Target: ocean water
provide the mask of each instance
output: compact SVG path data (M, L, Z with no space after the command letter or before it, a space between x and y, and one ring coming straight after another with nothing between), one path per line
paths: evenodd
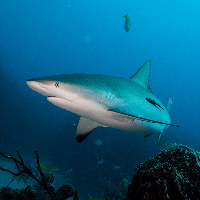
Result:
M14 154L16 148L25 159L35 161L34 151L37 150L40 156L40 160L43 165L54 165L60 170L56 171L57 178L54 184L56 188L69 181L78 191L79 199L89 199L88 193L95 198L101 196L107 188L114 190L124 178L131 180L136 166L168 146L157 147L157 133L144 139L143 134L127 132L110 128L98 128L84 141L80 144L76 142L75 134L79 116L61 109L48 102L46 98L31 90L26 84L27 79L43 76L59 74L77 73L100 74L117 76L127 78L131 77L144 62L151 59L151 67L150 86L155 95L166 105L170 96L173 100L170 112L172 124L180 125L182 128L170 127L164 132L164 142L183 144L200 151L200 139L199 134L200 124L199 119L200 111L199 107L200 97L199 89L200 85L199 79L200 73L199 63L200 59L200 16L199 12L200 4L198 0L189 1L185 0L176 0L153 1L143 0L139 1L115 0L108 1L88 0L38 0L34 1L28 0L0 0L0 136L0 151L6 153L10 152ZM8 185L10 175L5 172L0 172L0 186ZM125 19L121 17L127 13L131 21L130 32L125 32L124 27ZM6 160L0 157L0 166L9 167ZM17 183L13 181L9 186L17 188Z

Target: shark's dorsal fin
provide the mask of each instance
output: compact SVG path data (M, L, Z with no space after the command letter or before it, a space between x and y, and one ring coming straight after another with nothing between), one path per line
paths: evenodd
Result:
M82 117L80 117L79 123L77 128L76 135L76 140L80 143L95 129L98 127L103 127L105 126L89 119Z
M150 60L146 62L145 62L131 78L130 76L130 80L133 80L134 81L143 87L151 91L149 84L150 70L151 65L151 61Z
M166 107L168 112L169 112L171 104L172 104L172 98L169 98L168 102L167 107Z

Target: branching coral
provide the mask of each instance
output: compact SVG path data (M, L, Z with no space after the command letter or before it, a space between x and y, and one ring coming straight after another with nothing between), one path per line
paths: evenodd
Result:
M22 174L26 174L31 177L38 183L43 186L50 196L52 200L54 200L53 194L52 193L47 186L47 185L44 174L43 173L40 167L39 158L39 156L36 150L35 152L37 160L37 168L40 174L41 178L41 180L36 177L29 168L25 165L24 161L21 156L19 152L16 149L17 156L18 154L19 159L16 159L10 152L9 155L5 155L4 153L0 152L0 155L4 157L5 158L13 160L15 163L15 164L19 170L17 173L14 172L8 169L6 169L2 167L0 167L0 170L9 172L11 174L15 176L18 176Z
M54 174L50 173L43 173L41 167L39 160L39 156L36 150L35 152L37 161L37 165L36 167L39 173L40 177L32 172L32 171L24 162L19 152L16 150L17 156L18 154L18 159L14 157L10 152L9 155L5 155L4 153L0 152L0 155L5 158L7 159L11 159L15 164L18 170L18 172L14 172L8 169L1 167L0 166L0 170L8 172L16 177L21 176L19 175L25 174L29 177L30 177L38 183L38 186L35 188L42 188L46 191L48 195L51 200L65 200L65 199L70 197L73 196L74 192L74 188L70 185L64 185L56 191L54 191L54 187L50 184L54 181ZM15 190L10 189L9 191L13 191ZM4 190L7 192L8 192L8 190ZM33 194L35 196L34 191ZM16 190L15 193L17 194Z

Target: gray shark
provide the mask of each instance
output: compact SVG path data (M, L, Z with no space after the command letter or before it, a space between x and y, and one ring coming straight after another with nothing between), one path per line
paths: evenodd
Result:
M133 132L143 133L145 138L146 137L155 133L159 133L158 142L159 144L163 131L171 125L172 126L170 117L169 112L170 106L172 102L171 97L166 108L162 103L152 92L149 85L150 70L151 62L147 61L133 76L128 79L124 78L98 74L68 74L49 76L27 80L27 85L35 91L46 97L48 101L59 107L81 116L79 122L76 133L76 138L78 142L82 142L96 127L110 127L122 130Z

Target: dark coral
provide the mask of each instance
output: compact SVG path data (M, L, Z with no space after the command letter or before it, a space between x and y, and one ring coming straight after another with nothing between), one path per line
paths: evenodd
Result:
M0 200L33 200L35 199L35 195L34 193L29 186L25 188L26 189L20 190L14 189L6 187L1 188L0 193Z
M68 198L73 196L74 194L74 189L69 183L68 185L64 185L61 187L56 191L55 190L54 196L56 200L64 200Z
M200 199L200 153L194 150L183 145L173 144L169 148L162 151L154 157L149 159L137 167L135 175L133 176L132 183L129 185L128 200L178 200L185 200L189 199L192 200L196 200Z

